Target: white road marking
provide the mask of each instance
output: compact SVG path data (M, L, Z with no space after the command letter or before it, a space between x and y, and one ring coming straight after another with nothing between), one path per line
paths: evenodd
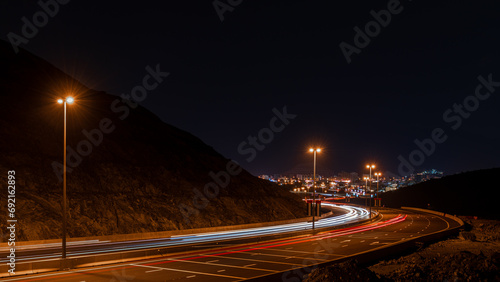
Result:
M314 255L317 252L311 252L303 251L293 250L281 249L275 248L272 250L278 250L282 252L298 253L301 253Z
M155 272L164 270L162 269L155 269L153 270L145 271L145 273Z
M169 268L158 267L145 265L135 264L131 264L129 265L140 267L151 268L165 270L180 272L183 272L187 273L204 275L211 276L223 277L235 279L244 279L246 278L240 277L230 276L217 274L209 273L205 273L201 272L184 270Z
M254 264L250 264L243 266L245 267L249 267L257 265L255 263Z
M342 241L338 242L340 243L350 242L352 240L344 240Z
M212 263L204 262L193 260L182 260L172 259L168 259L166 260L173 261L180 263L181 263L201 264L219 266L233 268L247 268L235 265L218 263ZM263 269L253 268L251 269L258 270L271 272L275 272L275 271L267 269Z
M374 245L380 243L377 241L375 242L370 243L370 245Z
M284 262L272 261L265 260L249 259L235 257L229 256L220 256L218 257L225 258L226 258L234 260L254 261L256 262L267 263L279 264L286 265L290 265L297 266L301 264L288 263Z

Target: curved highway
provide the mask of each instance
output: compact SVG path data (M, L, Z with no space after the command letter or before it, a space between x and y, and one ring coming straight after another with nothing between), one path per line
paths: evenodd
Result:
M67 248L67 256L69 257L100 254L114 252L120 252L145 249L152 249L179 246L194 245L200 245L206 243L215 242L219 243L224 241L289 233L292 232L304 231L312 229L312 224L308 222L295 223L262 227L195 234L172 236L168 238L135 240L115 242L94 240L69 242ZM321 219L316 222L316 228L327 228L356 222L361 220L368 219L369 212L366 209L358 207L323 203L322 206L332 210L340 210L341 215ZM16 246L17 262L21 262L39 260L61 258L61 243L52 243L50 244L43 244L20 246ZM7 258L3 255L0 259L0 263L7 263ZM0 248L0 252L8 252L8 247Z
M256 243L238 244L228 244L214 248L166 255L160 258L123 263L100 267L85 268L67 271L8 278L3 281L167 281L171 280L184 281L238 281L250 279L263 280L300 281L304 274L318 264L326 263L375 252L391 246L399 247L402 243L411 242L421 237L450 229L460 225L454 220L437 215L390 209L382 209L380 218L372 223L334 230L327 230L296 236Z

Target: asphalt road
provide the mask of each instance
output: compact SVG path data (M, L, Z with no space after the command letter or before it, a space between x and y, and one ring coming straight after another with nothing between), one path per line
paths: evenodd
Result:
M259 278L264 280L267 275L279 275L281 281L297 281L304 273L301 268L364 253L432 233L449 229L460 225L451 219L429 214L420 214L407 211L388 210L381 210L382 218L376 222L365 225L307 235L264 242L239 245L228 245L214 249L178 254L174 254L153 260L144 260L107 266L82 269L4 279L4 281L156 281L236 281Z

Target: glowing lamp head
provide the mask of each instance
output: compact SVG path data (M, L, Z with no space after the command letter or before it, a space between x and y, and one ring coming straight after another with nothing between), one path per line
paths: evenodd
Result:
M56 101L60 104L62 104L64 102L63 99L59 99Z
M316 149L317 152L321 152L321 149L317 148L319 149Z
M70 97L68 97L67 96L66 101L68 104L72 104L74 102L74 98Z
M309 151L312 152L315 150L312 148L310 148Z

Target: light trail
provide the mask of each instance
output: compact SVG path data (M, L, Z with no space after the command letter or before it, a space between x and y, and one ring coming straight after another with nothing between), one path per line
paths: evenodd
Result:
M96 241L98 240L70 242L74 246L88 246L92 248L85 250L68 250L68 255L72 256L93 255L114 252L139 250L198 244L213 242L219 242L228 240L241 239L264 236L311 230L312 226L311 222L295 223L253 228L194 234L182 235L176 235L169 238L163 238L139 240L116 242ZM347 213L337 216L319 219L316 223L316 228L330 228L356 222L360 220L368 219L369 213L366 209L353 206L339 205L328 203L321 203L325 207L343 209ZM56 250L54 252L26 257L19 257L17 261L52 259L60 257L59 244L43 244L41 245L33 245L21 246L25 249L29 249L42 248L48 250ZM5 259L1 259L0 262L5 262Z
M159 265L163 265L174 262L180 262L212 257L216 258L222 256L245 252L249 252L297 244L325 239L357 233L384 227L401 222L406 220L407 215L400 215L387 220L359 226L355 226L336 230L324 231L314 235L306 235L284 239L251 244L227 247L223 247L216 250L203 250L180 254L170 254L163 258L115 267L112 266L99 268L93 268L89 270L67 272L60 275L56 275L52 274L39 276L35 278L18 278L10 279L7 281L17 281L20 279L24 281L31 281L50 280L55 277L68 279L68 278L77 276L79 273L94 274L113 271L143 267ZM168 268L159 267L157 269L168 270Z

